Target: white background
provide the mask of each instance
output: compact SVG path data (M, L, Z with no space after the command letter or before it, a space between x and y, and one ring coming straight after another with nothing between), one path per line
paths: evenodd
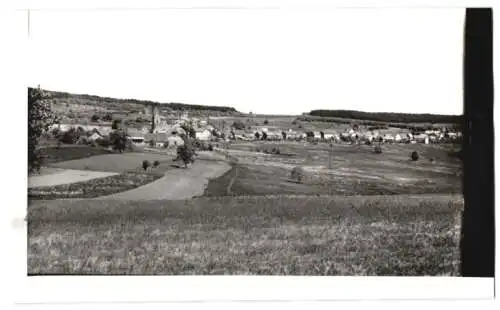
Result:
M430 278L357 278L345 277L313 278L275 277L271 278L257 277L80 277L26 278L26 231L22 221L26 208L26 140L18 137L26 137L26 90L31 74L28 46L26 38L26 21L24 12L15 13L11 11L1 15L2 42L0 55L3 114L1 125L8 144L4 144L7 151L1 152L3 166L2 191L3 230L1 236L6 239L2 243L2 280L7 284L0 295L8 298L9 302L80 301L186 300L228 300L247 299L260 300L269 298L273 300L286 299L295 300L318 299L369 299L390 298L394 299L477 298L492 296L492 279ZM111 7L119 5L133 7L132 1L80 1L75 7ZM416 308L429 307L429 303L408 304L371 302L356 304L360 307L373 307ZM475 6L481 1L420 1L420 5ZM261 307L262 305L248 302L236 305L229 303L207 304L182 304L182 306L223 307ZM410 1L377 1L375 5L407 5ZM480 309L491 306L491 302L465 303L465 307L476 306ZM142 1L135 7L161 6L158 1ZM61 1L39 1L38 6L51 2L53 7L70 5ZM309 303L285 303L283 307L309 307ZM442 302L436 305L441 308L449 306L455 309L458 305L452 302ZM90 304L92 308L110 308L110 305ZM156 308L164 308L172 305L147 304ZM343 5L353 6L357 1L344 1ZM16 1L15 8L23 7L24 1ZM319 303L313 306L331 307L332 304ZM306 1L292 1L298 6L305 5ZM202 1L183 1L183 6L194 3ZM267 7L281 1L266 1ZM120 309L127 308L131 305L119 304ZM491 5L492 1L482 1L482 4ZM278 303L271 303L271 307L278 307ZM173 7L180 1L171 1ZM419 1L412 1L415 6ZM65 309L67 304L59 307ZM498 116L495 110L495 121ZM231 1L242 3L246 1ZM256 1L251 2L257 6Z

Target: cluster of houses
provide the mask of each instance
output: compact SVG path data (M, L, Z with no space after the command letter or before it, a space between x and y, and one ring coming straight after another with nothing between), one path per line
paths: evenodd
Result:
M253 141L258 140L279 141L306 141L338 143L346 142L351 143L437 143L453 141L461 139L461 133L438 129L415 133L382 134L375 130L362 132L358 130L350 129L342 132L320 131L299 132L291 129L284 131L277 129L270 129L263 127L252 130L233 130L226 128L221 131L210 124L208 120L193 118L189 118L186 114L179 118L170 120L160 117L156 118L154 129L151 134L151 126L146 125L139 129L135 128L125 128L129 139L135 146L176 147L182 145L184 141L181 136L187 134L182 127L186 122L190 123L196 131L196 138L201 141L217 141L224 140ZM109 135L112 130L110 126L98 126L89 125L80 127L92 134L86 138L92 142ZM68 130L76 125L56 125L61 132Z
M336 132L323 132L319 131L307 132L299 132L289 129L288 131L270 130L263 128L261 130L250 133L236 134L234 139L246 141L261 140L264 134L266 140L273 141L281 141L285 140L292 141L299 141L306 140L318 142L325 141L338 143L345 142L362 142L397 143L425 143L425 144L459 140L462 136L460 132L453 132L437 130L429 130L416 134L409 133L389 134L382 134L377 131L371 131L361 132L350 129L340 133Z

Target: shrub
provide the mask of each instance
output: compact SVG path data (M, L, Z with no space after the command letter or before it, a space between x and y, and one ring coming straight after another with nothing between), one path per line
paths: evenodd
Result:
M208 151L213 151L213 146L210 142L210 144L208 144Z
M91 118L91 121L94 122L98 122L100 118L99 116L94 114Z
M120 124L121 121L119 120L113 120L112 125L113 126L111 126L113 130L117 130L119 128Z
M419 155L417 151L413 151L411 154L411 156L410 156L413 161L417 161L419 159Z
M297 182L301 183L304 178L305 172L303 168L299 166L297 166L293 168L291 172L291 177L292 179L297 181Z
M100 138L96 140L96 144L102 147L106 147L106 148L110 146L111 146L111 142L109 138L105 137L101 138Z
M255 132L255 137L258 141L259 140L261 135L260 134L259 132Z
M112 121L112 115L109 113L107 113L102 119L105 121Z
M68 131L60 133L59 137L59 141L66 144L75 144L78 140L80 136L80 132L76 129L73 127L68 130Z
M79 136L79 140L78 138L77 144L85 145L89 143L88 139L86 138L88 137L82 136L80 138Z
M382 152L382 149L380 145L376 145L378 146L375 146L374 151L374 153L379 154L383 153Z
M232 127L236 129L237 130L241 130L245 129L245 124L241 121L234 121Z
M157 160L156 159L153 163L153 167L157 168L160 164L161 163Z
M146 171L151 165L151 164L148 160L144 160L142 163L142 168Z
M266 125L270 122L266 119L266 121L265 119L263 123Z
M266 132L262 132L261 140L267 140L267 133Z

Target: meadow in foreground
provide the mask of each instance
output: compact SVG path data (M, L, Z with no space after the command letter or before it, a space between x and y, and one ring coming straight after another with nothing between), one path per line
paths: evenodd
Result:
M441 275L458 276L460 212L464 203L460 195L395 195L391 196L356 196L307 197L303 196L199 198L185 201L153 201L131 202L105 201L31 201L28 208L28 274L153 274L157 275L216 274L322 275Z

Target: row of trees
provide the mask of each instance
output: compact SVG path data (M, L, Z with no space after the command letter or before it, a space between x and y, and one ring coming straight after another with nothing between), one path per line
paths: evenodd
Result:
M455 115L421 114L398 113L376 112L366 112L350 110L313 110L308 114L312 116L347 118L352 119L396 123L446 123L459 124L463 116Z
M235 108L231 107L223 106L213 106L193 105L181 103L162 103L145 100L129 99L122 99L83 94L73 94L65 92L49 91L44 91L47 93L53 98L62 99L78 99L90 101L93 101L97 103L105 103L112 104L117 103L128 104L130 103L140 105L158 105L169 108L173 110L202 110L222 112L227 113L231 113L238 112Z

